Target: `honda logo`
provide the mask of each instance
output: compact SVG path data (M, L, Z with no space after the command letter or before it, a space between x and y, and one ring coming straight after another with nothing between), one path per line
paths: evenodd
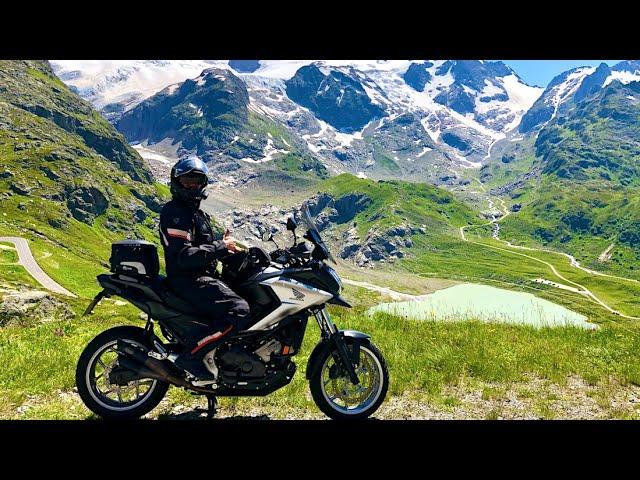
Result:
M292 292L296 300L302 300L305 296L305 294L294 288L292 288Z

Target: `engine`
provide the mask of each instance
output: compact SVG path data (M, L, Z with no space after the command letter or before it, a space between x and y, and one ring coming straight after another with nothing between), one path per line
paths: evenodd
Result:
M261 378L265 376L266 372L266 366L261 357L252 352L248 351L246 345L232 345L226 350L222 352L217 356L220 373L227 378L239 379L244 378Z
M291 357L299 351L307 321L306 315L291 316L286 326L278 330L273 337L267 340L263 340L258 343L248 342L222 345L214 353L210 354L212 358L204 357L211 372L222 377L227 381L235 382L240 381L251 381L271 376L287 370L293 365Z

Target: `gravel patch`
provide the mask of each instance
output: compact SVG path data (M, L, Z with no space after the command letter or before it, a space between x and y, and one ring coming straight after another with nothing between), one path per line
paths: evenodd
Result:
M640 385L623 385L613 380L593 385L576 376L569 377L561 384L531 376L522 381L508 384L485 382L468 379L445 387L438 397L428 397L420 392L406 392L401 395L387 398L374 417L378 419L401 420L437 420L500 419L519 420L550 419L640 419ZM224 397L219 402L216 419L281 420L327 420L325 416L314 407L308 409L268 405L255 405L248 399L235 403ZM54 418L84 419L91 416L75 391L58 390L53 397L28 396L26 401L17 408L12 418L51 418L51 411L55 410ZM202 396L195 396L187 401L166 398L144 419L173 420L206 419L206 399Z

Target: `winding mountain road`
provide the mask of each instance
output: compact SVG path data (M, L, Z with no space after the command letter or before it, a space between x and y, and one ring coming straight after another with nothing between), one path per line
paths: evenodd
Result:
M18 253L19 261L18 263L23 266L32 277L45 288L55 293L66 295L72 297L76 297L76 295L67 290L48 276L40 267L33 256L27 240L21 237L0 237L0 242L8 242L14 244Z
M464 226L460 228L460 234L463 241L475 244L483 247L506 252L514 255L518 255L532 260L545 265L550 268L554 275L566 282L580 289L579 293L589 297L608 311L623 318L634 320L640 320L640 317L630 316L614 309L600 299L584 286L568 279L559 273L552 264L529 255L511 250L467 239L463 230L470 226ZM619 279L634 283L639 283L637 280L605 274L581 267L574 257L566 253L543 249L538 249L527 247L516 246L507 241L500 239L498 235L499 229L499 222L505 219L511 212L507 209L503 199L497 198L501 203L504 215L498 218L494 217L488 222L478 226L490 225L492 224L496 226L493 234L493 238L504 243L511 248L524 250L545 252L558 254L562 254L570 259L571 265L589 274ZM481 185L483 192L485 187Z

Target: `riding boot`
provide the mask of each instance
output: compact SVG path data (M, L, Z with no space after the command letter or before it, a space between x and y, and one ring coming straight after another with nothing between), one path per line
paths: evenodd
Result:
M193 345L188 347L176 358L175 363L178 367L189 372L197 378L201 380L213 378L213 374L206 368L204 357L210 352L221 344L226 338L227 334L233 330L233 325L229 325L223 330L216 330L215 332L193 342Z

